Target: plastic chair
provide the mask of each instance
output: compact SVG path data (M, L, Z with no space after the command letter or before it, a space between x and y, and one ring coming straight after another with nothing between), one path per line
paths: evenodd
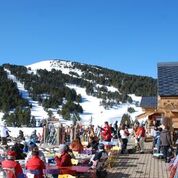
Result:
M69 174L61 174L63 175L58 175L58 178L76 178L76 176L73 176Z
M76 159L71 158L73 159L71 159L72 165L78 165L78 162L80 162Z
M3 177L6 178L16 178L15 171L15 169L13 168L3 168Z
M39 175L39 173L40 175L39 170L27 170L26 173L26 178L34 178L41 177Z

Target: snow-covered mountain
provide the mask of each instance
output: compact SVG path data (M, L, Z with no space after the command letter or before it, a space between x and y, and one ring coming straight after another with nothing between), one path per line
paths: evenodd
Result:
M74 85L69 85L67 86L76 90L77 94L81 94L83 103L80 103L84 110L84 113L79 116L82 118L82 123L87 124L91 122L95 125L102 125L104 121L108 121L111 123L115 122L116 120L120 121L123 114L127 113L127 111L128 107L132 107L137 111L131 114L130 114L132 119L135 120L135 116L141 113L141 108L136 106L135 104L129 104L129 103L116 106L115 108L106 109L102 106L100 105L101 99L91 96L87 95L85 89ZM30 69L31 72L36 73L36 70L41 69L45 69L49 71L53 69L60 70L65 74L69 74L70 76L70 72L74 72L78 74L79 77L81 77L83 72L80 70L75 68L71 61L67 61L50 60L46 61L43 61L26 66L26 67ZM138 97L131 93L131 97L134 102L132 103L140 102L141 98L142 97ZM110 91L115 92L113 91L118 91L118 89L112 86L104 86ZM54 115L59 119L59 115ZM100 87L102 87L101 84Z
M82 120L81 121L82 124L87 124L102 125L105 121L109 121L109 123L114 123L116 120L120 122L121 119L123 115L127 113L130 115L132 120L135 120L135 116L140 114L142 112L140 107L138 107L138 103L140 102L141 98L142 97L138 97L133 94L128 95L132 98L133 101L132 104L128 103L121 103L110 108L105 108L101 104L102 99L94 96L89 95L86 93L86 89L72 84L66 84L66 86L75 90L77 94L80 94L82 98L82 102L79 104L83 107L83 112L80 116ZM56 70L60 70L63 74L73 75L73 77L80 78L82 78L84 73L82 69L76 68L76 62L75 64L69 61L55 60L46 60L48 61L43 61L39 62L26 66L28 70L28 73L31 73L36 74L38 69L44 69L48 71ZM7 75L8 73L8 78L12 79L16 83L19 90L23 98L27 99L32 106L31 110L31 114L37 119L41 119L48 118L48 114L47 113L41 105L37 101L33 101L31 97L30 98L29 93L24 87L24 83L20 82L16 77L17 76L12 75L10 71L6 69ZM120 93L120 91L115 87L110 85L110 86L98 84L96 82L96 87L100 88L104 87L107 88L107 91ZM62 118L58 113L57 115L57 110L53 109L50 110L52 110L55 117L59 119L59 122L68 124L72 123L63 119ZM135 112L131 113L128 113L128 110L129 106L135 109ZM95 67L98 71L101 70L99 67L93 66L94 69ZM102 73L101 74L97 74L100 78L103 74ZM93 82L92 81L88 79L85 80ZM0 117L2 117L2 113L0 113ZM82 65L84 64L79 64Z

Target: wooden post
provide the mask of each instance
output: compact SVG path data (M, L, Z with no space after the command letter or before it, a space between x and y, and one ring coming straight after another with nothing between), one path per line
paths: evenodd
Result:
M46 141L46 126L47 125L43 126L43 142L45 145Z
M56 137L56 144L59 145L59 127L57 127L56 132L57 132Z

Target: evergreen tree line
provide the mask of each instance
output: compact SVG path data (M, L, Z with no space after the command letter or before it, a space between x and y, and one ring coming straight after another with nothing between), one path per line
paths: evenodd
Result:
M102 99L101 105L102 105L106 108L112 107L117 104L129 102L132 103L132 98L127 95L133 93L139 96L152 96L156 95L156 80L150 77L142 76L130 75L112 70L100 67L99 66L85 65L78 63L72 63L72 69L79 70L83 73L81 77L77 72L71 71L67 74L63 74L62 71L53 69L51 71L43 70L38 70L34 74L29 67L28 70L25 66L21 66L8 64L4 64L1 68L3 75L7 78L6 72L4 72L2 67L6 68L10 70L12 74L16 76L18 80L23 83L25 87L28 91L33 100L37 100L42 106L48 110L48 108L53 108L58 109L58 113L62 115L64 118L69 119L72 113L76 115L83 112L83 110L80 104L82 101L81 95L77 95L76 91L66 86L66 84L74 84L86 89L86 93L88 94ZM0 86L0 96L4 97L7 101L0 98L0 107L2 111L8 111L19 106L24 105L28 105L28 102L21 98L17 101L14 96L15 91L19 97L18 90L16 84L9 80L12 86L8 86L12 89L10 91L6 88L4 88L3 78L0 78L1 85ZM119 90L114 92L109 91L106 86L113 86ZM30 117L26 124L30 126ZM98 88L98 84L102 86ZM11 119L12 121L14 116L13 115ZM8 97L12 95L14 97ZM14 124L18 125L18 123L14 123ZM24 113L26 111L23 109Z
M122 93L130 94L133 93L138 96L154 96L156 95L157 87L156 88L157 80L150 77L144 76L140 76L127 74L120 72L112 70L98 66L86 65L82 65L79 63L73 63L77 69L79 69L83 72L82 77L89 80L94 81L98 84L108 86L113 86L115 87Z
M22 98L17 87L16 82L15 84L12 80L8 79L7 74L1 66L0 67L0 111L4 112L8 112L8 111L12 110L18 106L23 107L21 108L28 106L28 101Z
M65 85L65 78L61 71L52 70L51 72L50 72L46 70L38 70L36 74L28 72L27 68L23 66L20 66L5 64L4 67L10 70L13 75L15 75L18 80L23 83L25 88L29 91L29 95L31 96L33 100L37 100L45 109L47 112L48 108L51 108L58 109L58 113L63 115L62 116L65 118L70 117L70 114L74 112L77 113L83 113L83 109L80 105L81 100L81 95L77 95L76 91L73 89L71 89Z

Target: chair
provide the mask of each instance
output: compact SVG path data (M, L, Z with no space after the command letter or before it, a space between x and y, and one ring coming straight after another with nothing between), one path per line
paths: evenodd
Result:
M69 174L61 174L63 175L58 175L58 178L76 178L76 176L73 176Z
M37 178L38 177L40 173L39 170L26 170L26 178Z
M15 172L15 168L3 168L3 178L16 178Z
M79 161L76 159L71 158L73 159L71 159L72 165L78 165Z

